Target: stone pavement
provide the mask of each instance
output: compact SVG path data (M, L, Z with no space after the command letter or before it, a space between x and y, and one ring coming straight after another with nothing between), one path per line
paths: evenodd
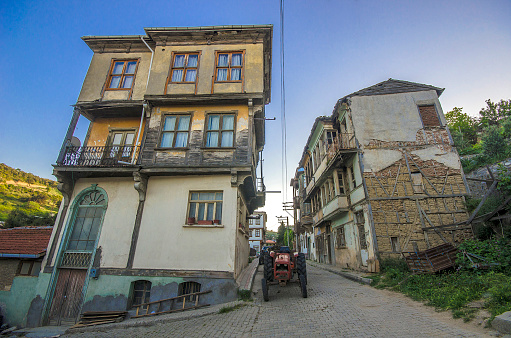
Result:
M436 313L428 308L401 295L387 291L375 289L309 265L308 270L308 298L302 298L297 284L292 284L285 287L270 286L270 302L263 302L260 283L262 272L257 273L254 284L255 302L242 303L240 308L228 313L217 313L197 318L175 320L170 322L160 321L150 326L111 329L105 332L90 332L67 334L63 337L245 337L308 337L312 336L343 337L487 337L496 335L493 331L472 326L459 320L452 320L450 312Z
M241 290L251 290L254 277L258 269L259 264L259 258L255 258L248 266L244 268L238 277L236 281L238 285Z

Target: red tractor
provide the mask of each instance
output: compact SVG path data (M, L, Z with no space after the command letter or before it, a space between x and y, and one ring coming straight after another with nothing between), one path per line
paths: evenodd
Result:
M262 280L262 285L263 297L265 301L269 300L268 290L270 285L277 285L284 286L290 283L299 283L303 299L307 297L307 280L305 254L301 253L291 253L289 247L284 246L268 252L264 253L263 259L264 263L264 277Z

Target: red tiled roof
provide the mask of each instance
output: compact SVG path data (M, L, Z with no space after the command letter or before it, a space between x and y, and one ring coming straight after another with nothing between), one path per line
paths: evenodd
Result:
M0 254L38 255L42 256L45 252L53 229L52 227L16 227L18 228L4 229L0 229Z

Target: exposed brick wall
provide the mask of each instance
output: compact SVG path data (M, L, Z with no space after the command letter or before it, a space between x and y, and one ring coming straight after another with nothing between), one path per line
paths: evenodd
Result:
M17 271L19 263L19 259L0 259L0 291L5 291L9 290Z
M397 237L401 251L408 252L413 251L413 242L417 243L419 251L445 243L437 232L431 230L424 232L422 228L432 226L422 214L421 208L434 226L441 226L463 221L468 218L463 197L445 197L449 195L465 194L466 190L460 170L450 168L435 160L421 160L418 156L407 154L411 173L419 173L418 167L427 178L422 178L422 192L415 193L406 162L404 151L402 159L377 173L364 173L364 177L368 190L369 198L384 198L380 200L371 200L373 218L379 251L383 256L392 255L391 237ZM472 236L470 229L447 231L438 230L448 242L457 243L463 239ZM446 196L444 197L429 197L424 191L433 196Z
M434 105L428 105L426 106L419 106L419 110L423 123L424 127L433 127L440 126L440 122Z

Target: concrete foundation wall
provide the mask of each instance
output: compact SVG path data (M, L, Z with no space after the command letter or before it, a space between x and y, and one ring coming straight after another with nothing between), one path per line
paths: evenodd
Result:
M234 272L235 256L235 234L237 230L236 216L237 208L237 188L231 186L229 175L211 176L153 177L149 179L145 204L134 261L133 268L154 269L165 269L206 270ZM189 195L190 191L223 191L222 225L216 227L212 226L186 225ZM245 243L248 251L248 239Z
M90 279L82 311L125 311L131 308L131 304L132 283L138 280L151 281L150 301L155 301L174 297L178 296L178 288L180 283L191 281L196 282L201 284L201 291L206 291L211 290L212 292L205 295L201 295L199 304L217 304L235 300L237 297L237 287L234 279L220 278L196 278L129 276L102 275L97 279Z

